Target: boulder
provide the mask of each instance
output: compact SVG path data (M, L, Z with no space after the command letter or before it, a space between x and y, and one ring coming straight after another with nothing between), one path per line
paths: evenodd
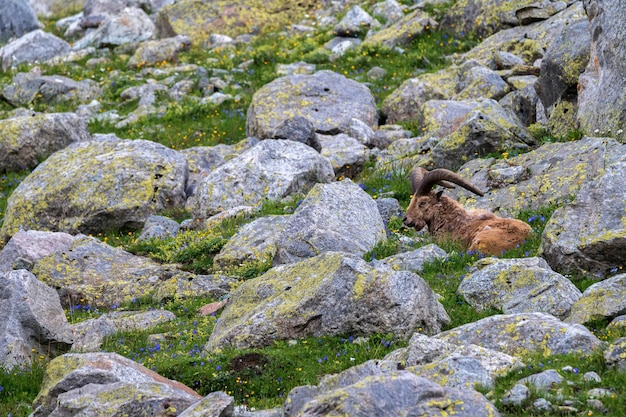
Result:
M537 257L524 259L505 259L489 258L481 260L474 264L459 286L457 292L469 305L478 310L492 308L500 310L505 314L518 313L543 312L553 315L563 320L581 296L580 290L569 280L563 276L551 270L546 261Z
M412 251L404 252L381 259L372 261L373 265L381 264L385 264L395 270L404 270L418 273L422 272L425 264L437 260L442 260L447 257L447 253L435 244L428 244Z
M37 19L36 15L28 0L5 0L0 5L0 45L13 38L18 38L29 32L33 31L40 28L40 24Z
M567 354L590 355L597 349L602 347L603 343L590 331L582 325L565 323L550 314L542 313L519 313L517 314L495 315L438 334L433 337L452 344L463 345L473 344L483 347L496 350L514 356L526 355L533 352L540 353L546 356L560 354Z
M12 270L19 258L23 264L25 260L32 265L36 261L54 252L63 251L69 248L75 238L72 235L61 232L47 232L30 230L26 231L20 230L9 240L0 252L0 272Z
M10 84L6 85L2 91L2 97L13 106L18 107L26 107L31 103L37 99L47 104L52 104L72 102L85 103L89 102L102 96L104 93L96 81L89 79L78 81L59 75L41 75L39 68L34 68L30 73L17 73Z
M496 417L500 415L495 407L481 394L473 390L444 387L428 379L417 376L408 371L397 371L361 377L356 383L343 385L333 389L323 390L306 387L298 387L292 390L283 406L285 417L305 416L348 415L352 417L414 415L433 417L447 414L462 417Z
M57 37L42 30L35 30L0 48L1 65L3 72L12 67L24 63L29 63L44 62L55 57L69 53L71 49L70 45L65 41Z
M143 241L153 239L163 239L176 236L180 229L180 224L177 222L165 216L151 215L146 220L139 236L136 240Z
M376 203L362 188L348 179L330 184L317 184L289 218L279 236L276 243L278 249L274 261L275 265L295 262L318 255L327 251L339 251L361 256L372 249L380 241L386 239L384 224Z
M197 185L194 195L187 202L187 208L195 217L204 218L234 207L245 205L258 206L265 200L279 200L296 193L303 193L310 189L315 183L332 181L334 174L329 161L312 148L299 142L267 139L262 141L237 157L229 160L206 175Z
M167 379L129 359L114 353L91 353L79 354L64 354L50 362L47 366L43 384L39 393L34 401L32 417L81 415L102 415L102 410L107 410L108 415L153 415L176 414L201 400L201 396L181 383Z
M604 358L606 365L621 372L626 371L626 337L621 337L610 344L604 353Z
M208 351L226 347L245 348L271 345L273 341L321 335L391 333L405 337L419 327L428 334L436 333L450 320L433 292L420 276L406 271L394 271L389 268L377 269L370 266L363 260L337 252L327 252L318 256L293 264L274 267L260 277L246 281L230 294L229 301L218 320L206 346Z
M73 336L56 292L37 279L34 275L24 269L4 273L0 272L0 368L10 370L15 367L24 368L29 367L33 364L33 360L37 355L54 356L68 350L73 341Z
M276 242L288 221L288 216L266 216L257 219L240 227L235 235L229 239L227 243L213 259L214 265L222 270L262 262L271 264L277 250Z
M206 43L210 35L217 33L233 37L244 34L256 33L265 28L273 28L282 27L300 20L308 10L325 7L321 1L313 0L304 4L295 1L273 0L265 0L258 2L252 2L241 0L219 3L196 0L181 0L160 9L156 17L156 38L164 38L182 34L189 36L196 43L201 44Z
M538 121L537 112L537 104L539 100L533 81L533 85L529 85L520 89L514 90L499 100L499 104L504 108L508 110L516 116L524 126L528 127ZM536 81L537 78L533 76Z
M376 105L372 94L366 86L329 70L323 70L310 75L295 75L278 78L257 90L253 96L247 115L246 128L248 136L254 136L260 138L271 138L276 130L285 120L300 116L307 118L313 125L317 133L332 135L347 132L353 118L359 119L371 127L376 126L378 121Z
M191 46L191 39L183 35L179 35L174 37L160 40L150 40L140 43L134 54L129 60L127 66L131 68L139 68L147 66L153 66L165 62L174 62L180 52L188 50Z
M58 289L62 304L68 307L79 305L99 308L104 307L110 308L124 303L128 303L141 297L152 297L158 301L168 298L208 295L218 297L226 294L230 289L229 284L235 280L217 276L198 276L178 269L171 265L162 265L150 259L134 255L119 248L110 246L94 238L86 236L78 236L67 250L53 253L36 261L32 270L39 280Z
M0 172L15 171L34 168L43 160L53 153L64 148L72 143L87 140L91 138L86 121L73 113L31 113L30 115L20 116L8 119L0 120L0 161Z
M154 24L148 15L141 9L134 7L127 7L118 14L105 20L96 30L89 32L82 38L76 41L73 46L73 50L79 50L91 46L98 48L112 46L116 46L144 41L149 39L154 35L155 29Z
M321 153L322 147L319 141L313 125L309 120L301 116L297 116L290 119L286 119L283 123L276 128L276 130L272 136L273 139L282 139L291 140L305 144L311 147Z
M334 28L333 31L337 36L344 37L353 37L355 38L365 34L369 29L380 25L381 24L359 6L355 5L350 8L341 20Z
M185 189L187 174L186 159L175 151L157 143L145 140L123 140L111 135L95 135L93 140L76 142L52 155L25 178L11 195L8 202L4 222L0 231L0 237L5 239L16 233L20 227L39 230L91 233L97 233L115 228L139 229L144 223L148 216L164 209L182 207L186 198Z
M528 150L535 140L525 126L511 113L494 100L488 99L480 99L476 101L468 101L432 100L425 103L420 109L423 134L420 141L420 153L410 158L412 165L419 165L428 169L437 168L446 168L452 170L458 170L467 160L507 149Z
M537 90L544 108L549 109L565 95L570 96L576 96L579 75L584 71L589 61L590 45L591 41L589 31L589 24L587 19L579 19L564 27L560 35L549 45L541 62L541 70Z
M585 137L580 140L561 143L548 143L530 152L506 159L477 159L469 162L459 169L458 173L485 192L485 196L478 198L469 192L458 189L445 191L451 196L470 208L480 208L503 214L515 214L525 210L534 211L546 206L570 201L571 197L577 193L583 183L600 175L607 166L624 157L625 148L613 139ZM551 268L564 274L549 261Z
M170 322L176 319L175 314L167 310L161 310L155 309L143 312L127 311L112 312L103 314L97 318L85 320L71 326L74 342L71 350L79 352L99 351L103 342L105 337L121 332L136 332L147 331L161 324Z
M534 0L522 0L513 2L504 0L469 0L455 4L446 11L440 23L443 28L457 32L473 33L479 37L483 38L501 30L515 26L528 24L538 20L544 20L566 8L568 2L553 0L538 2Z
M622 58L626 53L623 27L620 23L626 13L626 3L618 1L604 0L585 0L583 2L589 21L591 39L590 60L585 72L579 77L578 114L581 129L587 134L598 134L594 132L610 133L621 140L626 139L626 88L623 75L626 71L626 62Z
M624 220L624 212L626 208L626 162L621 161L607 166L604 175L594 178L589 178L589 172L585 173L589 180L582 185L574 201L556 210L544 230L540 249L543 256L554 270L567 274L578 272L596 274L598 279L611 275L611 270L615 271L624 264L623 252L626 247L626 226ZM606 159L601 159L606 163Z
M376 32L369 34L363 42L364 45L376 45L386 47L391 49L397 47L408 47L414 40L427 31L437 29L437 22L431 18L428 14L423 11L418 9L407 14L391 25Z
M178 417L225 417L239 415L234 413L235 408L234 403L234 398L221 391L217 391L209 394L199 401L183 411ZM264 414L257 417L272 417L269 415ZM241 415L241 417L246 417L246 414Z
M334 136L319 135L319 141L322 147L321 154L329 160L331 164L336 177L339 178L345 177L350 178L354 178L361 172L365 165L370 159L370 151L365 145L352 137L342 133Z
M585 290L580 298L573 306L570 313L565 320L567 323L577 323L584 324L593 320L604 319L610 319L617 317L626 313L626 274L620 274L593 284Z

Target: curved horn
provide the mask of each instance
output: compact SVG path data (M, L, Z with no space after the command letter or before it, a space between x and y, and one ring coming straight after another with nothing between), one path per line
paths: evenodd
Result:
M484 193L471 183L455 173L446 169L439 168L429 172L424 175L415 192L416 195L427 195L432 190L433 186L441 181L448 181L458 185L480 196L484 196Z
M412 192L415 194L417 190L422 182L424 177L430 172L422 167L416 167L410 172L409 176L411 183ZM447 188L454 189L454 185L449 182L441 180L443 181L436 181L434 184Z

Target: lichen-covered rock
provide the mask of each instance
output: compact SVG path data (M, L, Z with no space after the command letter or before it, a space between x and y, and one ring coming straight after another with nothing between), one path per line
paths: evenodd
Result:
M179 289L179 280L190 286L200 277L187 272L181 271L170 265L162 265L147 258L133 255L119 248L112 247L94 238L86 236L79 236L72 243L69 249L51 254L36 261L32 271L38 279L57 289L64 306L85 305L96 307L110 307L128 302L140 297L151 296L159 300L166 296L183 298L207 293L196 288L186 293ZM222 296L230 290L228 281L214 281L212 296Z
M373 268L361 259L336 252L328 252L316 257L292 264L274 267L260 277L246 281L230 294L229 302L222 313L206 346L209 351L224 347L242 348L268 346L274 341L311 336L346 334L369 334L382 332L405 336L418 328L427 333L437 333L449 319L434 293L421 277L409 272Z
M420 154L413 157L414 163L429 169L436 168L444 168L456 170L464 164L467 160L505 149L517 149L526 150L536 142L527 129L515 116L492 99L480 99L476 101L468 101L432 100L425 103L420 109L423 126L423 139Z
M73 342L73 336L56 292L37 279L34 275L24 269L4 273L0 272L0 367L9 370L15 367L31 367L33 357L40 355L54 355L67 351Z
M590 331L582 325L565 323L550 314L542 313L521 313L517 314L496 315L443 332L432 337L451 343L464 345L472 344L500 351L513 356L521 356L533 353L540 353L546 356L557 354L569 354L590 355L597 349L602 347L603 343Z
M177 235L180 229L180 224L174 220L165 216L151 215L146 220L139 236L136 240L143 241L153 239L163 239L169 237L173 237Z
M254 136L260 138L271 138L276 130L285 120L298 116L303 116L312 122L317 133L333 135L347 132L353 118L359 119L371 127L377 126L378 116L375 101L369 89L364 85L331 71L323 70L311 75L295 75L278 78L257 90L253 96L247 115L246 127L248 136Z
M587 20L583 18L564 27L562 33L549 45L541 62L541 69L537 91L544 107L549 110L563 95L575 95L579 76L585 69L589 61L589 51L590 43L589 24Z
M16 37L20 37L27 33L40 28L36 15L29 1L17 0L5 0L0 5L0 44L4 43L10 39Z
M626 274L620 274L589 286L583 293L582 296L573 306L571 312L565 320L567 323L577 323L584 324L592 320L612 318L620 315L626 313Z
M575 200L571 203L555 211L545 228L542 236L541 253L553 269L564 274L574 273L578 271L596 274L600 277L610 275L611 271L624 265L623 249L626 244L626 162L619 162L608 165L606 159L601 159L607 166L599 167L607 170L604 174L596 178L591 177L586 173L589 180L581 186Z
M574 304L581 297L581 293L572 282L563 276L551 270L546 261L541 258L509 259L486 258L475 263L459 286L457 292L474 308L480 310L491 308L500 309L504 314L515 313L545 312L562 319L567 315Z
M0 120L0 172L17 171L36 167L40 162L56 151L64 148L71 143L88 140L91 136L86 121L73 113L33 113L29 115Z
M276 243L278 249L274 261L274 265L296 262L303 259L313 257L327 251L340 251L360 256L373 249L377 242L386 239L384 224L376 203L370 196L351 180L347 179L342 181L329 184L319 184L314 187L288 220Z
M290 119L286 119L282 124L278 126L272 137L275 139L282 139L291 140L305 144L315 149L316 151L321 152L322 147L319 141L313 125L309 120L301 116L297 116Z
M94 140L76 142L52 155L23 180L9 198L4 223L0 232L0 240L10 237L22 227L27 229L90 233L97 233L114 228L139 229L150 214L169 208L182 207L185 201L185 187L188 173L186 159L175 151L157 143L145 140L123 140L112 135L94 136Z
M463 0L457 2L447 10L441 21L441 27L458 32L473 33L480 37L486 37L500 30L523 24L527 24L537 20L543 20L564 9L567 4L563 1L550 0L540 3L535 0L519 0L514 2L502 0Z
M480 65L475 65L472 61L468 61L469 65L462 65L458 73L459 79L459 83L457 88L459 92L451 98L454 100L467 100L483 98L490 98L496 100L500 99L512 89L502 78L497 72Z
M152 66L161 63L174 61L180 52L187 50L191 47L191 39L183 35L179 35L174 37L165 39L141 42L134 54L129 60L127 66L131 68L140 68L146 66Z
M288 220L287 216L265 216L246 224L239 228L237 232L226 244L214 258L214 265L223 270L233 267L238 267L246 264L264 262L271 263L277 251L276 241L284 229L285 225Z
M39 68L33 68L32 72L24 73L17 73L10 84L6 85L2 91L2 97L12 105L18 107L23 106L27 106L36 99L43 101L45 103L52 104L68 102L74 102L83 103L91 101L102 96L103 92L96 81L89 79L77 81L61 75L41 75Z
M468 179L480 189L488 193L479 199L474 194L456 189L446 192L469 208L481 208L500 213L515 214L525 210L534 210L554 204L566 202L576 195L582 184L597 177L609 165L624 157L626 149L613 139L586 137L578 141L546 144L530 152L503 160L487 159L476 159L469 162L459 169L459 174ZM549 261L552 268L561 273L562 271Z
M311 390L295 388L290 393L283 407L284 415L289 417L302 416L312 417L332 415L348 415L352 417L416 415L427 417L450 415L468 417L496 417L500 415L495 407L481 394L474 390L451 388L445 388L434 382L422 377L417 376L408 371L396 371L377 375L365 376L355 383L327 390Z
M337 178L345 177L348 178L354 178L361 172L364 166L370 160L370 152L368 148L357 140L345 134L342 133L334 136L319 135L319 140L322 147L321 154L330 161Z
M537 104L539 100L534 84L536 77L532 76L535 80L531 81L533 85L529 85L511 92L499 100L500 105L511 112L521 121L524 126L530 126L538 121L537 112ZM508 82L512 82L510 78Z
M85 36L74 43L73 49L77 50L92 46L97 48L105 46L115 46L144 41L150 39L153 35L155 31L155 26L151 19L143 10L136 7L127 7L120 13L108 19L94 31L88 32Z
M268 0L253 2L241 0L225 2L219 2L200 0L182 0L166 6L159 10L156 20L156 37L161 38L170 37L181 34L191 37L194 42L199 44L206 43L210 35L215 33L227 35L232 37L244 34L255 33L262 29L277 28L299 21L309 10L322 8L322 2L315 0L298 1Z
M412 251L404 252L384 258L380 260L373 260L374 265L381 263L385 264L396 270L405 270L418 273L422 271L425 264L439 259L443 259L447 257L447 253L435 244L429 244Z
M183 411L178 417L220 417L235 416L234 412L235 408L234 403L234 398L221 391L217 391L209 394L201 400ZM259 415L259 417L263 417L263 415Z
M33 417L83 415L97 416L102 415L135 415L133 416L176 414L202 399L196 392L178 382L167 379L133 361L115 353L86 353L84 354L66 354L55 359L48 364L41 389L33 404Z
M604 358L606 363L608 367L616 368L620 371L626 371L626 336L618 339L611 343L604 353Z
M209 173L198 183L194 194L187 202L187 209L197 217L203 218L237 206L258 206L265 200L279 200L296 193L303 193L319 182L327 183L334 179L334 173L329 161L312 148L299 142L269 139L262 141L237 157L229 160Z
M53 252L67 250L75 238L72 235L61 232L47 232L30 230L26 231L20 230L9 240L0 252L0 272L13 270L15 264L18 259L25 260L31 264Z
M46 32L42 30L35 30L6 45L0 49L0 53L2 70L5 71L9 68L24 63L44 62L54 57L65 54L70 52L71 46L66 41Z
M146 331L160 324L169 322L176 319L175 314L167 310L160 310L154 309L147 311L140 312L132 311L122 311L106 313L95 319L89 319L78 323L71 326L74 342L72 346L72 351L84 352L99 351L104 338L119 332Z
M390 48L408 46L415 39L428 30L433 30L437 28L437 22L431 18L428 14L423 11L418 9L413 11L391 25L367 36L363 45L381 45Z
M605 0L585 0L583 2L589 21L591 37L590 62L584 73L579 77L578 112L578 117L582 130L587 134L593 134L597 131L602 132L610 132L621 140L626 139L626 88L623 75L626 71L626 61L620 58L626 54L626 44L622 41L626 34L623 27L620 23L626 13L626 3L617 1Z
M370 28L374 28L381 25L378 21L374 19L358 5L355 5L350 8L339 23L334 27L333 31L337 36L346 37L358 37L366 33Z

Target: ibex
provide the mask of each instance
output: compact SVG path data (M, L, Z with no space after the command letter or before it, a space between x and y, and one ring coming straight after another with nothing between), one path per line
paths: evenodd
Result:
M457 174L445 169L435 169L431 171L419 167L412 170L410 176L413 193L413 197L403 219L405 225L421 231L426 225L431 235L437 239L448 237L458 241L467 249L489 255L498 255L523 243L527 238L532 230L528 223L515 219L499 217L489 211L481 210L466 210L456 201L442 194L443 190L437 192L431 191L435 185L451 188L455 187L449 183L458 185L480 196L485 195L477 187Z

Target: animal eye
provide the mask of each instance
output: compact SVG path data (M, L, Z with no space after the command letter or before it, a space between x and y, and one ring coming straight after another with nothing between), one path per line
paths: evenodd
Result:
M422 208L426 206L426 202L425 201L421 201L418 205L421 209Z

